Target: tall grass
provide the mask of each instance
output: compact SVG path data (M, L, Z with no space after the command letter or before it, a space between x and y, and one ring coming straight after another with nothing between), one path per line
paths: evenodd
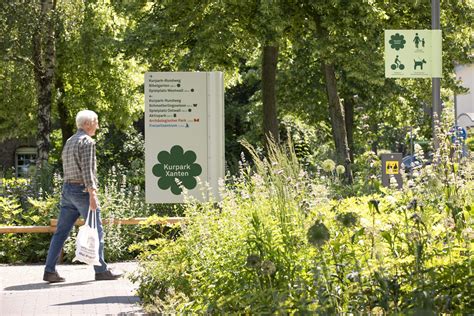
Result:
M141 257L141 271L133 278L140 283L138 292L150 311L164 313L284 313L315 313L324 314L347 313L367 314L400 313L445 313L472 312L474 301L470 293L473 284L471 254L473 237L471 215L474 204L472 198L472 178L457 184L454 190L443 178L440 185L433 188L429 179L424 178L414 187L398 191L382 189L380 194L331 200L324 180L311 177L301 169L290 144L284 147L270 146L268 157L262 157L249 144L243 143L252 158L252 166L245 159L241 162L239 175L227 179L227 185L220 188L222 193L222 202L199 203L190 201L185 210L187 221L179 236L151 239ZM447 172L442 166L437 165L432 172ZM454 198L450 190L456 194L456 206L451 205ZM472 168L472 162L466 163L462 168ZM457 213L453 213L453 207L462 208Z

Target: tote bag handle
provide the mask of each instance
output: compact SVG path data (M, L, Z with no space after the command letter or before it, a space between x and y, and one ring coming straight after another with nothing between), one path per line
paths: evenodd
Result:
M96 216L96 211L91 211L93 210L89 209L85 224L89 226L94 229L98 228L97 227ZM89 219L91 220L90 225L89 223Z

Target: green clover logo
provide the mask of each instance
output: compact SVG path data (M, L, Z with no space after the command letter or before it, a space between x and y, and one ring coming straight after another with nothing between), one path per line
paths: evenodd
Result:
M152 170L153 174L160 179L157 182L159 188L165 190L171 188L171 192L176 195L181 194L182 190L180 186L178 185L177 180L185 187L188 189L192 189L196 187L197 183L195 177L199 176L202 172L201 166L195 162L197 157L195 152L190 150L185 152L181 146L176 145L171 148L170 152L166 151L161 151L157 156L159 163L155 165Z
M398 51L399 50L404 48L404 43L405 45L406 41L404 38L404 35L402 35L398 33L394 34L396 35L391 35L391 39L389 41L390 45L391 43L391 48L392 48Z

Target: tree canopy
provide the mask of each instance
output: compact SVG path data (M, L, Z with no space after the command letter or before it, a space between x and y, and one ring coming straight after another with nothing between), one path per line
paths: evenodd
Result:
M406 145L407 130L415 131L417 138L429 139L431 91L429 79L384 79L383 29L428 29L431 25L430 3L426 1L396 0L330 1L284 0L238 1L234 0L178 1L110 0L78 1L57 1L49 19L53 29L46 39L54 41L54 79L51 92L51 131L54 142L59 136L64 142L74 129L74 115L79 109L88 108L98 112L103 123L111 128L126 128L143 115L143 74L147 71L224 71L226 84L226 111L228 143L228 158L238 156L238 140L244 136L258 145L268 131L278 134L285 133L277 125L287 117L292 117L315 129L331 126L332 133L318 139L324 144L330 137L336 142L326 154L344 163L367 150L396 149L397 144ZM27 1L13 0L0 3L0 79L0 139L36 135L38 127L41 88L35 63L35 32L41 29L41 5L51 1ZM451 1L441 0L441 27L443 31L443 63L442 96L446 107L452 94L460 90L453 75L455 63L471 63L474 5L468 0Z

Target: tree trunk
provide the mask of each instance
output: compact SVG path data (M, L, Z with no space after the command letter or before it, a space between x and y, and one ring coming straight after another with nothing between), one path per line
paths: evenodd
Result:
M328 95L329 111L331 122L333 138L335 143L336 151L336 162L345 166L346 172L346 180L349 184L353 182L353 178L351 168L351 164L350 151L348 145L346 128L342 106L338 95L336 78L334 65L323 63L322 69L325 79L327 95Z
M62 133L62 141L63 147L66 142L74 133L74 125L70 123L67 110L64 103L64 97L65 93L64 88L64 84L60 76L56 76L56 82L57 96L58 94L57 100L57 104L61 131Z
M375 121L374 123L369 123L369 126L370 130L374 136L374 139L372 143L371 144L371 150L376 154L378 154L378 125Z
M36 85L37 87L37 101L38 105L37 114L38 123L37 146L37 168L41 169L48 160L50 147L51 117L52 94L53 88L55 64L55 44L54 21L53 16L55 8L55 1L51 0L41 0L40 9L39 25L33 37L33 59Z
M347 135L347 139L348 145L350 152L349 151L351 162L354 162L354 142L353 137L354 115L354 102L353 98L348 96L348 97L344 98L344 113L345 123Z
M353 177L351 167L352 162L348 142L346 126L343 107L340 101L337 89L337 83L335 73L335 68L333 62L325 62L323 57L323 61L321 67L325 80L326 90L328 97L328 104L332 130L333 139L335 143L336 151L336 162L345 166L345 174L346 182L350 184L353 182ZM326 28L323 25L322 18L319 14L314 12L313 17L316 28L316 34L319 39L328 39L330 35Z
M279 135L277 115L276 88L276 78L278 58L278 47L272 46L263 46L262 71L262 83L263 105L263 123L265 139L265 144L267 144L267 137L272 138L277 144L279 141Z

